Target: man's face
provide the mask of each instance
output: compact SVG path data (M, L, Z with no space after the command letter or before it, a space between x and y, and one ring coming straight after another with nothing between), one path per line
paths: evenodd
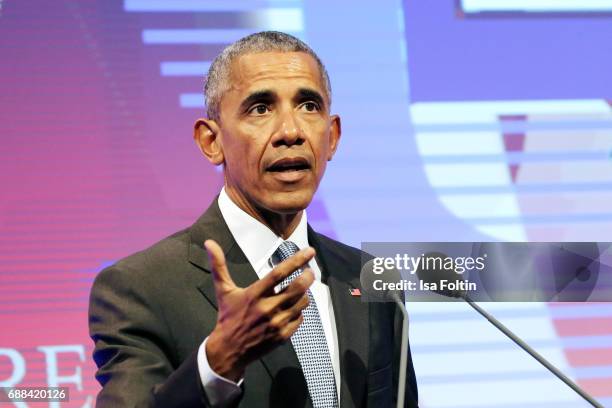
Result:
M220 120L217 138L225 166L226 189L233 198L258 212L262 210L282 214L295 213L307 207L312 199L326 168L326 162L333 157L340 135L340 124L338 116L330 116L328 100L317 63L309 54L298 52L266 52L243 55L233 62L231 73L231 88L223 95L220 106Z

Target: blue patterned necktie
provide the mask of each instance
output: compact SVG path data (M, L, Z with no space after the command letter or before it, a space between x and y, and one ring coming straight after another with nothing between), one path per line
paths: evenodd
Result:
M309 304L302 312L304 319L295 333L291 336L291 340L304 374L309 392L314 408L334 408L339 406L333 369L331 358L323 327L313 295L309 289L307 293L309 300ZM283 261L296 253L299 249L296 244L290 241L285 241L278 247L271 259L273 266ZM283 281L280 285L283 290L288 285L303 271L299 268Z

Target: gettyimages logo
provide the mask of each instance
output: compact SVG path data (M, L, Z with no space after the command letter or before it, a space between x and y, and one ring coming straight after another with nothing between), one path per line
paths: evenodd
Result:
M373 265L372 272L376 274L381 274L387 270L395 269L406 271L413 275L418 271L437 271L442 270L454 272L458 274L462 274L467 271L476 270L484 270L487 253L477 257L452 257L439 252L426 253L416 257L405 254L402 255L398 254L394 257L378 257L373 259Z

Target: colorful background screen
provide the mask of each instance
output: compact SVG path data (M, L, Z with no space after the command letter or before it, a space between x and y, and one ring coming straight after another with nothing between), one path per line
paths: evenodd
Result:
M215 55L226 45L251 32L268 29L284 31L306 40L327 64L334 92L333 111L342 115L343 141L309 210L309 221L321 232L356 246L365 241L612 241L612 1L428 0L331 2L320 0L0 0L0 382L0 386L69 386L71 402L48 406L92 407L97 389L87 329L88 293L94 277L101 268L192 223L221 189L222 174L203 159L191 138L193 122L203 114L203 76ZM410 304L410 333L422 407L586 407L575 394L471 311L456 304ZM612 408L612 304L497 303L485 306L604 404Z

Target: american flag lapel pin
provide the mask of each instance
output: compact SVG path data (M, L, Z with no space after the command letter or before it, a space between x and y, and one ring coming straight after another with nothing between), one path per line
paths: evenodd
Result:
M357 297L361 296L361 292L359 288L353 288L349 289L351 296L355 296Z

